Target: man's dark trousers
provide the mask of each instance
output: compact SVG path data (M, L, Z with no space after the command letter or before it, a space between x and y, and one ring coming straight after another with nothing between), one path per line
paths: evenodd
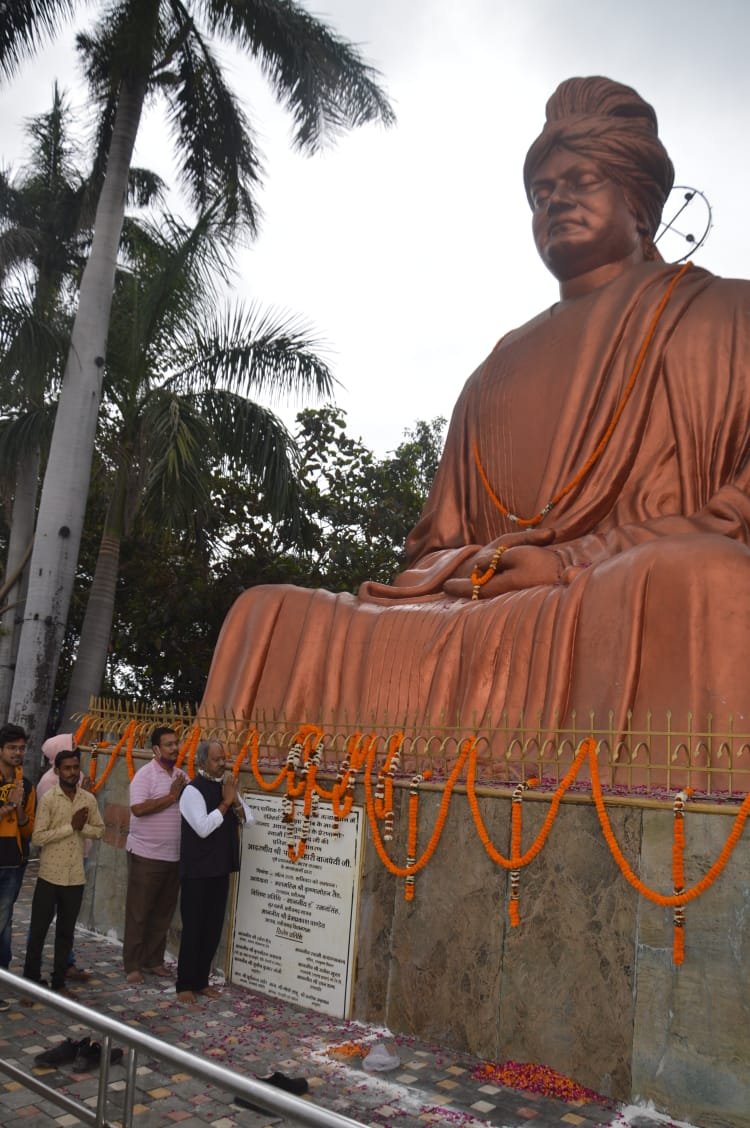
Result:
M229 874L202 878L182 878L181 884L180 909L183 929L180 947L176 988L177 992L189 990L195 992L203 990L208 984L211 965L221 937L229 887Z
M24 969L24 978L40 981L42 954L45 940L53 918L57 915L54 950L54 960L51 986L54 991L64 988L69 955L74 943L74 931L81 905L85 886L81 884L68 886L56 885L38 877L33 897L29 938Z

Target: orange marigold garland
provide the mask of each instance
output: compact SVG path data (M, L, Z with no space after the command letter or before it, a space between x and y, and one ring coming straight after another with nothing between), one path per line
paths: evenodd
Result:
M393 781L399 766L402 732L390 738L385 764L376 774L377 734L354 733L347 742L346 755L330 793L316 781L324 745L322 729L308 724L296 732L284 767L274 781L267 784L259 770L258 732L251 733L236 760L233 770L238 770L249 746L255 781L266 791L275 790L287 781L282 809L288 835L288 855L293 862L304 857L312 819L316 816L320 797L331 799L334 816L340 820L351 812L356 771L363 770L366 811L375 849L383 865L392 875L406 879L405 898L414 899L414 877L432 858L442 835L454 788L465 768L467 797L479 838L491 860L511 873L510 925L519 925L520 870L537 856L546 843L562 799L588 758L590 769L592 795L603 834L614 859L625 879L648 901L675 909L674 961L678 965L684 958L684 905L706 891L722 872L741 836L750 812L750 794L744 800L720 855L702 879L689 889L684 889L684 806L692 790L681 791L674 804L673 895L663 895L647 887L632 871L614 837L604 803L598 768L597 743L592 736L581 741L572 764L552 796L549 811L533 844L522 854L522 800L525 789L539 783L534 777L518 785L513 795L510 857L504 857L492 844L480 813L476 793L477 737L464 739L445 785L434 829L421 856L417 857L418 787L429 775L428 771L412 778L409 800L409 816L406 866L398 866L388 855L384 843L393 837ZM295 845L294 826L295 800L304 794L302 835ZM112 753L106 772L96 789L102 786L127 736L128 729ZM91 777L95 779L96 748L92 748ZM378 823L385 823L382 837Z
M421 773L417 773L412 779L409 794L409 807L406 866L409 871L415 866L417 850L418 826L419 787L422 782L432 777L432 771L428 769ZM405 880L405 900L411 902L414 898L414 885L415 879L414 872L409 872ZM392 808L390 813L392 818Z
M679 792L675 798L673 806L674 819L673 850L672 868L674 893L678 895L684 891L685 885L684 862L685 834L684 830L685 804L693 790L688 788ZM676 905L674 909L673 922L674 926L673 947L673 962L676 967L684 963L684 935L685 913L683 905Z
M287 825L287 853L290 861L297 862L304 857L310 832L311 821L318 814L319 796L316 786L316 776L324 748L323 732L315 726L307 726L301 745L303 762L300 770L301 780L299 787L295 786L289 787L289 778L287 796L289 804L283 814L283 820ZM295 845L294 822L294 797L304 791L302 828L299 840ZM294 752L292 771L296 770L299 759L300 740L296 740L289 752ZM312 741L316 742L311 752Z
M332 810L335 818L341 820L349 815L353 807L356 773L362 769L366 762L371 748L376 747L378 738L376 734L372 733L366 736L358 732L350 736L347 742L346 754L338 773L336 782L331 793Z
M657 306L633 367L628 383L604 433L595 448L572 478L552 496L544 507L531 517L525 518L511 512L495 493L481 461L477 440L473 441L472 448L475 465L480 479L492 503L507 521L519 528L536 527L559 502L579 487L589 472L603 454L626 407L662 315L678 283L693 266L688 260L672 278ZM472 599L478 598L480 588L485 579L475 580L472 574L472 580L475 584Z
M135 774L135 769L133 756L133 752L136 736L136 727L134 726L129 736L125 746L125 755L127 772L129 781L132 781Z
M393 803L393 786L394 778L400 766L401 758L401 749L404 739L404 732L398 732L391 737L388 743L388 750L385 763L378 775L375 794L375 813L377 818L383 820L384 824L383 840L387 842L392 840L394 824Z
M79 746L83 744L86 736L90 728L92 728L95 722L95 718L88 714L83 717L73 736L73 741L75 746Z
M278 789L286 777L287 765L284 765L279 773L273 781L266 782L262 774L259 763L259 755L260 749L258 732L254 729L250 735L250 750L251 768L254 778L260 789L266 792L272 792Z
M90 790L94 791L92 786L96 783L98 764L98 755L100 751L103 751L110 746L110 741L101 741L91 745L91 755L89 764L88 773L90 784Z
M295 738L292 742L288 751L285 769L283 774L286 779L286 791L282 800L282 822L286 824L293 822L294 814L294 800L296 791L294 782L297 769L299 765L302 752L302 742ZM290 837L288 829L288 842Z
M518 784L512 794L511 845L511 862L514 862L521 857L522 841L522 803L525 790L536 785L538 781L535 777L531 777L526 781ZM520 868L510 869L510 881L511 891L509 907L509 919L512 927L518 927L520 920Z
M96 794L103 786L114 767L118 755L127 741L134 737L136 726L136 721L131 721L126 728L121 738L112 749L108 763L101 777L97 781L95 775L96 771L95 760L95 756L92 756L92 762L94 774L90 777L92 781L91 791Z
M187 766L186 771L190 779L194 779L195 773L195 756L200 737L200 728L197 724L192 727L187 736L181 744L175 764L176 768L181 768L187 755Z
M612 831L604 805L596 758L591 757L591 779L593 796L602 831L612 854L624 878L642 895L652 902L667 907L682 906L695 899L708 889L715 881L724 869L741 836L745 823L750 815L750 794L746 796L735 819L729 836L717 859L706 874L690 888L672 896L660 894L646 886L632 870L619 847Z
M475 738L469 738L463 741L455 764L446 782L435 826L430 839L422 855L410 866L402 867L393 862L386 850L380 835L376 813L372 781L375 753L375 743L371 745L364 777L365 801L367 815L374 846L383 865L392 875L405 878L422 870L433 856L441 837L447 816L453 789L461 774L468 757L477 744Z
M469 756L466 782L467 796L478 835L487 853L492 860L506 870L519 869L529 864L539 853L545 844L559 808L560 803L565 793L573 783L582 764L591 751L595 752L596 744L593 738L588 738L581 743L571 766L553 795L548 813L540 831L531 847L525 853L515 858L507 858L498 851L491 842L480 811L475 791L476 754Z
M243 763L247 756L253 741L253 736L257 739L257 734L254 730L247 738L239 750L232 764L231 772L235 780L238 779L240 770Z

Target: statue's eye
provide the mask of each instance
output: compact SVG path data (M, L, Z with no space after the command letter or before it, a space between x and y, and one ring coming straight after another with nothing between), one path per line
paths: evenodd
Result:
M602 180L599 176L594 173L588 173L578 176L575 183L575 187L579 189L586 189L596 187L601 184Z

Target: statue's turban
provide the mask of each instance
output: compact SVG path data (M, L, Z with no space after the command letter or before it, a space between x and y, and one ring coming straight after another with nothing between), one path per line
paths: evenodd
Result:
M641 224L651 236L655 235L663 208L674 181L673 165L658 136L657 119L653 108L631 88L603 77L570 78L562 83L547 102L545 127L528 151L524 166L524 182L528 196L531 182L536 170L555 147L562 146L598 163L609 177L624 188Z

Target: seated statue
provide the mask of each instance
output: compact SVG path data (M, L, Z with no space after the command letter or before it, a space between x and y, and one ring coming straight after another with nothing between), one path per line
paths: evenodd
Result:
M560 285L560 301L505 337L467 382L455 407L438 473L421 519L407 540L407 568L389 585L364 583L357 596L280 585L253 588L236 601L219 636L202 710L323 723L449 725L468 732L502 720L543 730L563 725L575 709L580 728L590 712L617 731L645 724L649 709L661 728L669 711L673 728L693 727L747 731L750 711L750 463L750 283L719 278L698 267L665 264L653 242L673 178L673 166L658 136L655 111L627 86L597 77L564 81L548 103L546 125L526 156L524 175L537 251Z

